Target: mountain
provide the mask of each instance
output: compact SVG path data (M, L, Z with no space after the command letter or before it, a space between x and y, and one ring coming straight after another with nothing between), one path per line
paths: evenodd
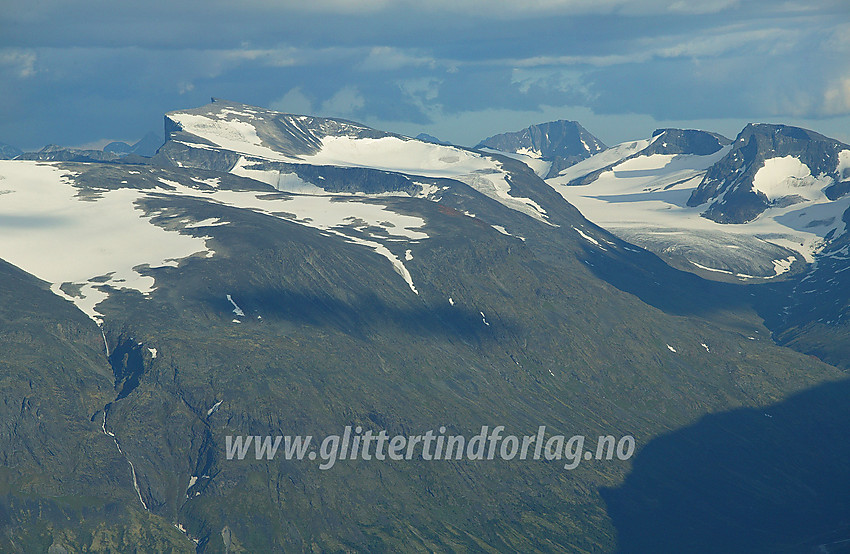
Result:
M748 223L771 208L781 209L794 204L821 203L825 200L835 200L850 184L850 146L805 129L783 125L749 124L741 131L728 154L711 168L688 200L688 206L704 206L704 216L720 223Z
M565 168L606 149L605 145L575 121L560 120L531 126L520 131L495 135L480 142L475 148L480 149L488 149L505 153L518 155L524 161L529 158L549 163L541 164L537 163L534 168L541 177L552 177Z
M657 130L650 139L623 143L562 171L546 181L590 219L622 238L656 253L671 265L709 279L747 283L770 283L760 309L776 341L850 370L850 326L846 317L850 308L850 291L847 225L850 221L850 152L844 144L811 131L779 125L748 125L732 143L722 137L701 131Z
M120 141L114 141L104 146L103 151L120 155L125 155L130 153L132 149L130 145L124 142Z
M0 142L0 159L12 159L23 153L23 151L11 145Z
M621 144L564 170L546 181L593 221L629 241L649 249L676 267L715 279L752 281L784 279L804 271L806 264L814 262L817 253L843 230L842 214L850 207L850 200L840 194L841 182L836 180L843 168L841 143L810 132L794 131L789 128L777 128L764 135L765 127L750 125L731 143L722 137L701 131L656 131L650 139ZM798 195L791 199L784 193L768 204L763 195L740 183L752 178L765 163L742 164L744 150L752 157L753 148L768 135L788 153L792 143L798 152L805 152L814 170L796 168L801 178L788 180L783 167L803 163L790 156L775 158L765 150L758 159L768 159L768 173L761 172L757 183L765 187L769 176L776 191L782 181ZM753 221L737 225L710 216L711 211L734 205L742 208L762 201L760 216ZM694 202L708 190L705 183L725 183L710 203ZM822 169L827 172L816 179L804 175ZM785 140L784 135L797 137Z
M441 140L431 135L424 133L419 133L415 138L424 142L429 142L437 144L446 145L451 145L451 143Z
M145 157L153 157L164 142L162 136L151 132L146 134L143 138L138 141L131 146L129 153Z
M119 141L112 142L108 144L103 148L104 152L109 152L120 155L128 155L132 154L145 157L153 157L159 148L163 143L162 139L154 133L148 133L141 139L132 145Z
M509 194L513 188L522 189L521 181L504 168L504 164L470 150L428 143L395 134L375 130L361 124L345 120L286 114L224 101L217 100L205 107L166 114L166 133L169 139L153 160L158 164L228 172L268 183L280 191L294 192L399 193L426 197L439 196L446 187L440 180L447 178L456 179L489 198L541 221L548 220L547 212L538 202L520 194Z
M564 168L550 178L557 178L557 183L571 185L587 185L596 180L602 173L610 171L616 166L636 157L658 155L679 155L710 156L731 143L729 139L718 134L699 130L656 129L649 140L624 143L601 154L594 155L592 160L573 167ZM568 175L572 180L566 179Z
M27 152L20 155L17 159L23 160L54 161L93 162L111 162L119 159L123 155L109 151L69 148L56 145L48 145L36 152Z
M624 517L647 505L671 522L684 511L665 511L688 500L691 467L647 494L656 452L686 456L694 449L692 438L754 437L763 452L787 452L787 437L809 436L818 402L784 403L789 396L847 377L832 365L773 343L750 287L707 281L683 272L592 223L524 163L506 156L419 141L345 120L292 115L226 101L166 114L167 141L147 163L38 161L0 161L0 381L2 388L0 443L0 552L82 551L263 552L314 551L611 551L627 549L641 517ZM578 467L565 469L565 459L404 460L342 459L324 470L316 459L286 459L283 443L274 459L227 459L227 444L235 436L330 436L350 427L359 438L384 431L390 436L477 435L485 425L511 435L532 435L544 424L549 435L587 435ZM843 465L816 465L820 458L793 456L794 476L764 493L760 474L738 460L735 448L717 480L758 500L739 509L749 514L773 500L825 490L820 479L843 478ZM817 547L819 537L847 522L847 507L829 497L820 504L815 528L790 518L761 522L762 551ZM723 148L711 154L650 154L629 162L680 158L679 171L696 180L708 158L724 156ZM635 457L604 459L594 446L599 436L635 437ZM726 512L713 512L714 498L696 502L702 525L712 529L727 524ZM762 425L724 426L706 437L702 425L744 412ZM785 476L787 458L775 456L753 467Z

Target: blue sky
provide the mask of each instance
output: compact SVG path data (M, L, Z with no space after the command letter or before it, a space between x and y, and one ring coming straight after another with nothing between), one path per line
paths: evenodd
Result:
M749 121L797 124L850 143L850 3L845 0L798 1L738 0L430 0L425 4L411 0L220 1L190 2L151 0L142 4L99 0L6 0L0 18L0 141L33 150L50 143L74 146L137 139L149 131L161 132L163 112L206 104L212 96L293 112L343 117L405 134L424 132L467 146L487 136L554 119L575 119L609 145L649 135L656 126L697 127L733 136Z

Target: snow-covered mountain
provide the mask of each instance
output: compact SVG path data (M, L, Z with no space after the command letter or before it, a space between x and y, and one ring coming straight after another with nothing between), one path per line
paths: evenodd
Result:
M797 408L781 403L791 393L841 378L840 370L775 343L754 305L784 302L753 287L711 282L679 270L591 222L566 200L567 191L608 191L593 201L658 215L674 199L706 224L729 228L700 216L685 202L708 168L733 148L716 134L670 130L604 151L562 171L547 184L526 164L509 156L429 143L342 120L288 114L219 100L207 106L166 115L167 141L154 158L65 161L49 159L0 161L0 421L0 551L286 552L291 551L617 551L623 514L660 501L627 485L658 465L658 443L680 453L704 441L677 435L716 416L745 439L760 441L753 452L784 452L789 437L809 436L818 423L816 401ZM342 456L325 472L315 442L302 459L289 459L283 442L274 458L227 456L228 437L312 436L318 441L349 429L359 436L444 434L474 437L484 425L505 425L505 433L587 435L580 467L569 471L560 459L386 460ZM782 455L706 468L683 464L700 477L713 470L717 482L774 494L749 500L744 518L786 498L779 512L790 513L807 498L819 528L800 524L788 540L766 542L765 552L804 542L846 523L844 496L829 500L823 474L845 483L846 450L837 439L836 464L800 460L789 470ZM601 459L594 437L634 437L635 460ZM673 480L661 499L678 507L693 489ZM721 530L731 526L713 504L697 519ZM757 521L767 536L790 526L780 517ZM846 254L844 234L828 246L837 265ZM763 468L781 476L765 488ZM772 427L737 425L743 416ZM596 171L586 185L567 185Z
M376 194L400 194L438 198L445 185L438 184L439 179L450 179L462 182L496 201L541 221L547 221L546 210L535 201L512 190L512 179L502 162L484 154L458 147L431 143L372 129L364 125L344 120L281 113L219 100L197 109L168 113L166 117L167 142L155 159L162 164L224 171L265 182L282 191L305 193L310 191Z
M510 155L526 163L542 177L550 177L558 174L561 170L604 150L606 146L576 121L559 120L552 122L534 125L519 131L495 135L481 141L475 148L485 150L496 151Z
M783 125L751 124L743 129L725 158L717 162L707 173L688 201L689 206L702 206L705 217L721 223L748 223L769 210L773 213L789 206L809 206L835 200L845 192L850 184L850 146L805 129Z
M815 254L831 239L844 232L845 225L841 217L850 206L850 199L841 196L843 176L850 161L850 151L838 142L807 131L783 126L749 125L732 143L721 136L701 131L657 130L650 139L623 143L564 170L546 181L591 220L629 241L653 251L677 267L715 278L768 279L801 271L804 262L814 262ZM749 214L745 222L737 217L716 217L718 213Z

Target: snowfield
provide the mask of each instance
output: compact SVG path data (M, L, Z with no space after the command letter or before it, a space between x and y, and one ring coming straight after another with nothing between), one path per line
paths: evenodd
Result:
M126 188L99 191L97 196L82 196L74 184L74 176L53 163L18 161L0 161L0 258L49 283L54 293L72 302L99 325L104 317L96 308L115 289L134 290L146 296L156 289L155 277L142 274L146 268L176 267L179 261L193 255L211 257L216 253L207 245L210 236L192 236L192 230L201 229L206 233L232 224L216 217L194 222L185 218L161 218L170 224L167 230L153 221L161 212L145 212L142 200L175 197L189 197L214 204L249 210L317 229L350 243L366 247L388 260L392 269L418 294L411 275L399 256L412 257L405 245L427 239L424 219L391 211L388 207L362 197L271 194L267 192L199 188L160 177L161 188L139 190ZM234 313L244 316L239 307L234 305Z
M166 230L153 224L137 204L147 193L137 190L125 189L103 192L101 198L94 200L77 198L78 191L72 184L73 176L51 164L21 161L0 161L0 188L10 190L0 198L0 258L49 283L54 293L73 302L81 310L99 324L102 319L95 306L107 297L109 288L135 290L145 295L154 290L154 278L140 273L137 269L176 266L178 260L196 254L210 254L204 239Z
M766 159L763 166L756 173L753 180L753 189L763 193L771 201L788 196L799 196L805 200L814 201L823 197L822 189L832 184L832 179L825 176L812 176L809 168L798 159L792 156L786 156Z
M793 195L799 196L800 202L783 207L771 207L752 222L739 225L720 224L700 216L706 206L688 207L687 201L709 167L726 155L731 146L727 146L712 155L649 155L616 162L648 145L651 141L637 141L622 144L572 166L547 182L591 221L621 237L665 257L679 256L680 266L747 279L776 277L787 273L796 260L813 261L831 231L836 237L846 231L842 215L850 206L850 196L830 202L821 190L833 181L823 176L812 176L807 166L791 156L768 159L755 176L755 188L773 199ZM613 163L612 167L588 185L568 186L569 182ZM841 160L850 165L850 156L842 154Z
M378 138L360 138L348 135L335 135L321 136L322 132L314 132L297 116L267 112L268 116L281 117L320 146L318 152L298 156L288 155L269 146L264 140L264 118L256 111L248 112L226 108L203 115L177 112L168 115L185 131L203 140L196 142L184 140L175 141L191 148L227 150L263 160L302 164L368 168L425 177L456 179L474 188L479 192L509 207L546 223L546 211L529 198L512 196L508 175L499 162L480 154L452 146L435 144L396 136L386 136ZM245 169L250 163L243 158L231 171L235 174L259 180L281 189L302 193L318 193L321 187L304 182L294 176L285 176L276 171ZM233 116L246 118L241 121Z

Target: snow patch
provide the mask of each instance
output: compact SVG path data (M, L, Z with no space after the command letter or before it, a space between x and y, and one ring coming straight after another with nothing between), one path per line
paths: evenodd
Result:
M838 181L845 181L850 180L850 150L846 149L838 153L838 161L836 170L838 175Z
M245 313L244 312L235 302L230 294L227 294L226 297L233 307L233 310L232 310L234 314L241 317L245 317Z
M229 224L231 222L224 221L218 218L209 218L204 220L192 223L185 224L182 226L186 229L198 228L203 227L210 227L221 226Z
M492 228L504 235L519 239L520 240L524 242L525 242L526 238L516 235L515 235L507 231L505 227L498 225L491 225Z
M223 400L218 400L212 407L207 410L206 415L209 416L213 414L223 402Z
M606 249L595 239L578 228L574 226L572 228L582 237L586 240L599 247L604 250Z
M753 189L764 194L771 201L788 196L797 195L809 200L815 200L822 195L822 189L832 183L832 179L827 176L815 177L811 175L810 169L797 158L789 155L788 156L765 159L764 164L756 173L753 179Z

